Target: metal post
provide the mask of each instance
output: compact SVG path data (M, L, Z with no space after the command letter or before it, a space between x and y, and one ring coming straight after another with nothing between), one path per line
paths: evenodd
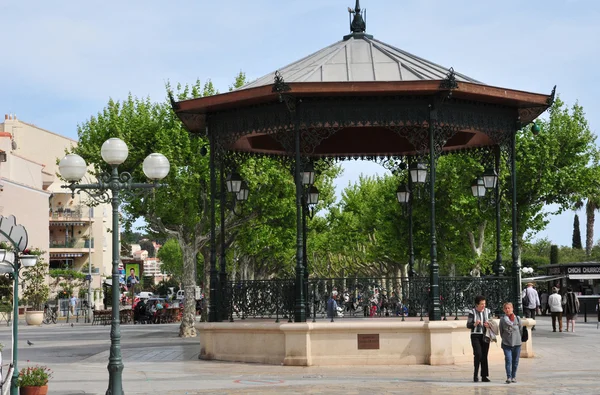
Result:
M435 217L435 168L436 164L435 143L435 126L437 119L437 110L431 106L430 112L429 127L429 142L430 164L430 244L430 257L431 261L430 266L430 296L429 321L436 321L441 320L441 315L439 294L439 267L437 261L437 255Z
M216 185L215 152L216 148L214 142L214 137L209 134L210 144L210 155L209 159L210 173L210 192L211 198L210 207L210 288L209 313L208 318L209 322L218 322L218 316L218 274L216 266L217 255L216 248L216 192Z
M108 365L109 377L109 387L105 395L123 395L122 380L122 372L124 368L121 356L120 336L120 313L119 308L120 304L119 261L119 211L119 176L117 166L113 166L110 184L109 183L112 196L111 202L112 204L112 297L111 331L110 335L111 341L109 361Z
M19 251L15 251L14 268L13 274L14 276L13 305L13 343L12 347L13 363L13 372L10 390L11 395L18 395L19 389L18 391L17 382L19 373L17 365L18 357L18 323L19 319L18 308L18 283L20 264Z
M295 309L294 316L295 322L306 322L306 314L304 296L304 273L303 242L302 219L302 200L303 188L301 176L300 134L300 129L296 124L295 133L295 171L294 175L296 187L296 226L297 230L296 251L296 268L295 297Z
M220 167L220 235L221 241L220 264L219 282L220 290L219 302L220 302L217 318L218 321L222 321L227 319L227 312L224 306L225 299L226 273L226 256L225 233L225 208L227 195L226 192L224 174L224 164L221 160Z
M306 194L303 194L302 199L302 216L303 238L303 256L304 278L304 290L306 310L306 314L310 317L310 309L308 297L309 293L308 289L309 285L309 278L307 252L307 211L308 211Z
M517 216L517 184L516 161L516 133L521 127L520 122L519 122L515 131L512 133L510 143L510 157L512 197L512 261L514 296L515 315L519 315L523 312L521 294L521 280L520 265L518 261L518 239Z
M413 188L413 184L409 171L408 182L408 189L410 192L408 203L408 225L409 247L409 268L408 277L413 279L414 275L414 261L415 257L414 252L414 247L413 224L413 201L414 195ZM409 162L409 169L410 167L410 160Z
M92 209L93 208L89 207L89 219L90 219L89 223L88 258L89 256L88 265L88 273L89 277L88 290L88 311L87 322L91 322L92 316L92 267L91 269L92 263L91 257L92 239L92 226L91 217Z
M496 224L496 261L494 269L495 275L498 276L500 275L500 266L502 265L501 238L501 221L500 198L500 180L498 176L496 183L496 186L494 191L495 195ZM500 168L500 147L496 145L495 150L495 166L496 172L499 176Z

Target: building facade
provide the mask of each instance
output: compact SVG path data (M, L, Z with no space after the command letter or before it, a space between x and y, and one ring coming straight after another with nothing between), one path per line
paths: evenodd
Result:
M66 151L77 145L76 141L19 120L13 115L5 115L4 122L0 124L0 159L5 160L0 163L0 183L3 187L0 193L0 214L7 216L12 214L28 231L30 247L46 250L45 260L50 263L50 268L68 268L88 273L88 263L92 268L92 288L100 289L103 275L110 275L112 266L111 207L105 204L92 207L90 199L83 193L72 196L70 191L60 188L64 183L58 176L58 161L64 156Z

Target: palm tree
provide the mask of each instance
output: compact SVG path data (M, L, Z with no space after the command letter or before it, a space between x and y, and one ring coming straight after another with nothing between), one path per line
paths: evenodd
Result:
M600 209L600 196L592 196L588 198L586 204L585 203L586 209L586 255L589 256L591 255L592 248L594 244L594 233L595 211ZM576 210L578 210L582 208L584 204L583 201L578 201L573 208Z
M589 197L586 204L586 255L589 256L591 255L592 248L594 244L594 229L595 215L595 211L600 209L600 196L595 196L593 197Z

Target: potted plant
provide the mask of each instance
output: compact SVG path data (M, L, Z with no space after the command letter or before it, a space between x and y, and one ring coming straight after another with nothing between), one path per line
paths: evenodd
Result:
M47 395L48 391L48 382L51 377L52 379L52 371L45 366L35 365L37 366L23 368L20 370L17 381L17 385L20 389L20 395Z
M35 250L30 252L33 255L38 255L38 260L36 265L27 269L22 273L24 286L23 296L28 305L32 308L26 312L26 323L29 325L41 325L43 320L43 307L49 296L49 286L46 284L45 277L48 272L48 265L41 256L43 252L39 250Z

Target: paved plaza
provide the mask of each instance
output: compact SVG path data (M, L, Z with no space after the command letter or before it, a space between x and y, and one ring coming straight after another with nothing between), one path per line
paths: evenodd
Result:
M536 358L521 360L517 384L505 384L503 361L491 362L491 383L472 383L472 364L447 366L319 367L292 367L198 361L199 339L178 339L178 325L122 325L122 351L125 368L123 375L124 391L127 395L150 394L178 395L189 394L406 394L464 395L525 394L531 395L554 394L568 394L587 395L600 394L600 333L595 322L583 323L580 317L575 333L552 333L550 317L541 317L533 334ZM110 327L58 324L40 327L20 326L20 366L37 363L48 365L55 373L49 387L51 395L102 394L106 392L108 377L107 369ZM0 342L6 346L3 354L5 361L10 359L11 329L3 326L0 330ZM27 347L27 339L35 344Z

